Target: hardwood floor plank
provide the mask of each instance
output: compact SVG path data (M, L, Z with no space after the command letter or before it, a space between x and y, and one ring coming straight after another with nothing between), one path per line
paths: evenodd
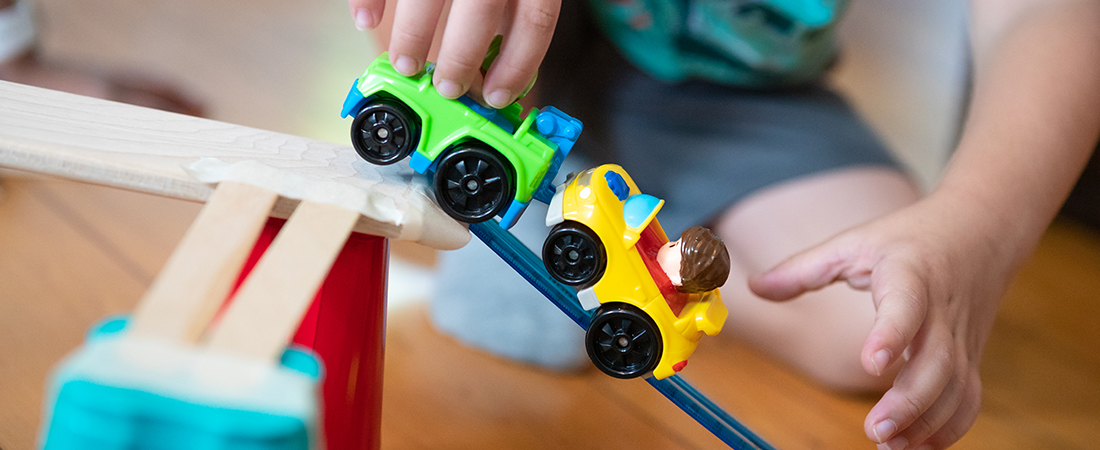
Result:
M111 188L50 178L45 178L37 195L60 215L65 217L71 222L80 224L79 232L140 274L146 284L151 282L199 212L203 205L199 203Z
M602 389L605 376L592 370L579 374L553 374L491 356L465 347L431 329L422 306L392 311L388 326L382 434L383 448L429 448L470 449L495 448L524 449L555 448L611 448L656 449L699 448L689 443L680 442Z
M4 195L0 202L0 406L0 448L7 450L32 449L40 420L44 387L49 369L66 354L81 343L87 328L107 315L128 312L144 290L144 283L110 257L40 199L38 191L45 188L35 180L0 180Z

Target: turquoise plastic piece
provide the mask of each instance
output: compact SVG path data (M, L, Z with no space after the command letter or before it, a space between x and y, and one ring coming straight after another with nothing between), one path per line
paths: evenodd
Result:
M289 349L282 355L282 368L273 368L257 381L276 388L259 390L268 394L286 396L291 399L270 401L265 397L254 403L262 406L248 409L249 402L218 404L217 395L201 391L202 380L194 384L164 382L162 378L173 378L189 368L144 376L140 362L116 357L125 353L119 351L127 322L126 318L115 316L101 321L91 329L86 344L62 362L51 378L47 408L41 440L42 448L49 450L87 449L118 450L127 449L308 450L318 438L318 390L322 369L319 359L306 349ZM244 385L243 389L253 389L254 385Z
M501 217L501 219L498 223L499 226L504 229L509 229L514 226L529 204L529 202L520 202L514 199L505 212Z
M536 118L536 126L539 133L558 146L565 155L569 153L578 139L580 134L583 129L583 125L581 121L563 112L557 108L552 106L546 106L538 114Z
M734 2L727 0L637 0L628 2L612 0L590 0L591 8L601 29L631 62L656 78L673 82L699 78L716 83L748 87L770 87L803 83L819 78L837 55L836 34L837 25L850 0L759 0Z
M628 228L641 229L659 210L663 203L662 200L654 196L646 194L638 194L628 198L624 203L623 210L624 221Z
M458 100L476 113L484 117L507 133L511 134L515 132L515 127L504 116L499 113L499 110L483 106L467 96L463 95Z
M350 115L358 112L362 108L362 104L365 102L365 98L362 93L358 88L358 79L355 79L349 92L344 101L341 112L341 118L346 118Z

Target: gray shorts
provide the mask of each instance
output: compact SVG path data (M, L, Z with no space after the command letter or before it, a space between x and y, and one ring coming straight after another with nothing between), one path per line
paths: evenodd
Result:
M766 91L745 89L698 82L667 84L657 81L630 65L587 23L566 19L565 11L553 44L540 73L540 105L552 104L582 120L586 126L575 150L594 164L613 162L623 166L643 191L667 200L659 218L671 236L694 224L706 224L731 205L760 189L799 177L853 166L874 166L894 168L905 172L879 139L842 98L818 84Z
M751 91L699 83L667 85L655 81L624 62L594 30L572 17L583 17L583 11L570 11L583 2L565 2L552 48L540 70L538 105L553 105L585 122L584 130L573 152L563 166L563 173L613 161L625 167L642 191L667 200L658 218L671 236L694 224L706 224L732 204L759 189L805 175L851 166L899 166L872 132L838 96L815 84L781 91ZM442 253L430 312L434 325L464 343L509 358L559 370L588 366L582 331L483 245L476 242L460 250ZM534 202L512 231L538 255L548 230L543 224L546 206Z

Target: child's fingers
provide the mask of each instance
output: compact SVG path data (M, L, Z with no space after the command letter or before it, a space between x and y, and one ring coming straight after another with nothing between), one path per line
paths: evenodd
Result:
M775 267L762 274L749 278L749 286L752 291L763 298L778 301L789 300L808 291L819 289L844 278L846 273L851 271L852 265L853 247L836 238L823 244L793 256Z
M362 30L372 29L379 24L383 14L385 4L385 0L349 0L349 7L357 29Z
M870 439L880 443L889 443L891 448L906 448L897 444L904 442L921 442L942 426L954 412L961 400L961 384L956 376L953 346L950 333L945 330L932 330L926 327L915 341L911 350L912 357L898 375L892 388L886 392L868 415L865 424L865 433Z
M390 62L397 71L403 75L410 76L414 75L422 69L430 49L441 12L444 4L443 0L403 0L397 3L394 14L393 30L390 38L389 55Z
M971 375L962 398L962 403L949 420L929 438L920 444L930 446L936 449L946 448L958 441L974 423L979 412L981 401L981 381L976 371Z
M928 409L908 426L887 442L895 441L903 441L908 444L924 442L943 427L959 408L961 404L963 385L952 378L945 387L943 391L928 408ZM908 445L903 448L913 448L915 445Z
M486 76L485 98L492 107L501 108L513 102L528 86L535 76L538 67L546 53L553 35L561 5L561 0L518 0L515 5L513 16L499 55Z
M495 35L505 8L505 0L455 0L452 4L440 49L433 81L440 94L448 98L457 98L468 90L481 66L490 43Z
M927 314L928 292L924 282L914 269L902 263L886 260L874 266L872 277L872 294L876 309L875 320L861 353L861 361L866 371L871 374L879 375L902 354L922 326Z

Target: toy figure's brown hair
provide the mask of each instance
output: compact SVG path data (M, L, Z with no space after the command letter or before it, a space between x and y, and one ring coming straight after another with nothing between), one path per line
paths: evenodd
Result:
M730 268L730 260L728 251L722 240L708 229L700 226L694 226L682 232L680 247L682 260L680 270L682 285L677 287L678 291L686 293L700 293L715 289L723 285L729 276Z

